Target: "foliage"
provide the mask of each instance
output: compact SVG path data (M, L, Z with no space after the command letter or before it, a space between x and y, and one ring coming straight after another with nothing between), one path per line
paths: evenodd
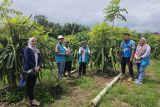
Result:
M50 81L46 83L44 83L43 81L42 86L40 84L36 85L35 90L35 95L36 99L38 99L43 103L45 104L50 103L54 101L56 97L58 97L65 91L66 87L66 83L62 80L59 80L55 81ZM26 89L24 88L18 88L20 87L16 88L12 90L4 89L5 90L0 90L0 101L3 102L14 103L14 104L18 103L23 100L23 99L27 97L26 94Z
M111 35L111 33L112 27L108 25L105 22L99 25L95 25L91 30L89 33L90 37L90 46L92 54L92 59L94 59L94 66L95 66L97 70L102 70L104 73L104 71L110 73L110 71L114 69L115 70L116 70L115 68L115 64L118 58L118 54L120 42L117 38Z
M89 29L89 27L82 25L74 23L65 23L64 26L63 26L58 23L56 23L48 21L48 18L46 16L42 15L36 15L34 18L35 21L41 25L45 27L45 31L50 33L48 34L49 36L54 38L57 39L57 36L60 35L64 35L64 36L77 34L77 33L85 31L88 31Z
M116 18L124 21L127 21L125 17L122 13L123 12L124 13L128 13L126 9L122 8L122 10L119 5L120 1L121 0L113 0L109 3L111 4L105 8L104 9L105 21L108 21L113 23L113 27L114 25L114 23Z
M3 19L3 23L4 27L2 28L0 34L1 32L2 38L4 40L1 41L2 47L0 50L0 76L1 80L4 80L7 74L7 76L8 82L11 87L15 87L16 85L16 81L19 80L20 75L23 70L23 51L24 49L27 45L28 38L33 36L37 38L38 38L39 43L38 46L40 49L44 64L43 67L46 68L46 67L52 71L53 71L53 67L54 67L52 62L53 58L52 59L53 52L48 45L53 45L55 41L54 39L49 39L48 37L48 33L46 33L43 26L41 26L32 20L31 21L31 16L29 17L25 17L19 14L21 12L17 12L17 11L12 9L8 9L11 4L11 2L7 0L6 0L1 4L0 8L3 9L0 11L1 13L1 18ZM14 13L13 17L8 15L12 13Z
M90 29L87 27L79 24L73 23L66 23L63 27L63 34L66 35L73 35L83 31L87 31Z

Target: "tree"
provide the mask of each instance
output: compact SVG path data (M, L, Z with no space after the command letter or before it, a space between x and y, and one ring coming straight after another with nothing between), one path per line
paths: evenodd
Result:
M113 22L112 23L113 28L114 26L116 18L117 19L119 19L123 21L127 21L125 17L122 13L128 13L126 9L122 8L122 10L119 5L120 1L121 0L113 0L109 3L111 4L105 8L104 9L105 21Z
M65 23L64 27L63 25L63 30L62 31L64 35L72 35L76 34L80 32L87 31L89 30L89 27L86 27L86 26L74 23Z
M48 20L46 16L42 15L35 15L34 18L35 21L41 25L45 27L49 26L48 25Z

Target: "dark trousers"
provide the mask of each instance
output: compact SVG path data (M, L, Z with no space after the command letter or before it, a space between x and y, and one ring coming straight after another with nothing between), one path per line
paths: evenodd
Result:
M30 76L32 77L28 76L26 83L27 90L27 94L29 98L29 100L33 100L34 98L33 90L36 82L36 77Z
M122 58L121 64L121 68L122 74L126 75L125 74L126 64L127 64L129 69L129 73L130 77L134 78L132 77L134 76L133 73L133 64L130 60L130 57L127 58L123 57Z
M68 72L68 74L70 77L70 73L72 68L72 61L67 61L69 62L65 62L65 63L64 76L66 72L67 70Z
M85 75L86 73L86 67L87 63L83 62L80 62L79 65L79 76L83 75L81 74Z

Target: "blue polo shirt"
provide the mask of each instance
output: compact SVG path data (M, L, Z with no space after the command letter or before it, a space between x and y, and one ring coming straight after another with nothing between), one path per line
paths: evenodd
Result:
M135 42L133 40L130 40L126 41L122 41L121 46L120 46L122 49L122 57L126 57L127 58L131 57L132 53L132 50L135 50Z

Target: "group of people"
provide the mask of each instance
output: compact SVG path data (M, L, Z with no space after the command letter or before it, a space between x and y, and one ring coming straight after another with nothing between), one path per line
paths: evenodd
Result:
M134 59L137 65L137 69L138 73L137 79L135 79L135 84L142 84L144 79L145 71L146 67L149 65L150 61L150 53L151 49L149 45L147 44L147 40L143 37L142 36L139 40L139 42L136 49L136 45L134 41L132 40L130 40L130 35L129 33L125 33L124 36L124 40L122 42L120 48L121 46L122 51L121 68L122 74L121 78L125 78L125 72L126 64L128 65L129 71L129 76L128 81L133 81L134 79L133 66L133 61Z
M23 78L27 79L26 80L27 96L28 94L29 100L31 105L40 105L40 102L35 99L34 97L33 90L36 82L36 78L37 78L39 71L40 73L40 68L42 63L42 59L41 59L39 50L36 47L37 43L37 39L33 37L31 38L30 38L28 42L28 46L24 49L24 65ZM56 56L55 60L56 60L57 65L58 69L58 78L60 79L65 76L66 76L66 71L68 71L68 75L70 78L71 74L72 65L73 55L73 51L70 47L69 45L69 41L64 41L64 37L61 35L59 35L58 38L58 43L55 48ZM78 57L79 65L79 76L86 75L86 68L87 64L89 61L89 57L90 51L86 41L82 41L78 53L79 53Z
M61 76L65 76L66 71L68 71L68 76L70 76L70 72L72 67L70 66L72 66L72 62L73 56L72 57L73 52L69 46L69 41L64 41L64 37L61 35L59 36L58 37L58 44L57 44L55 49L56 55L56 61L58 68L58 77L61 78L63 77ZM81 43L81 47L79 49L78 53L79 53L78 57L80 58L78 58L79 64L79 76L85 75L86 73L86 68L87 64L89 61L89 57L90 51L86 41L82 41ZM63 45L64 44L66 45Z
M138 77L135 81L136 84L142 84L144 79L144 75L146 67L149 65L150 57L150 46L146 43L146 39L144 37L140 38L139 42L136 49L135 42L132 40L130 40L130 36L129 33L125 33L124 35L124 39L121 44L122 53L121 58L122 58L121 62L121 66L122 74L121 78L125 78L125 72L126 64L127 64L129 68L129 72L130 76L128 80L129 81L133 81L134 77L133 68L133 61L135 58L135 60L137 64ZM24 73L26 73L28 74L26 80L27 94L29 98L31 106L32 105L38 105L41 103L35 99L34 96L33 91L36 81L37 76L40 71L40 69L42 62L39 51L36 47L37 43L37 39L33 37L31 38L30 38L28 42L28 46L24 49ZM68 76L71 76L72 63L73 57L73 51L70 47L69 45L69 41L64 41L64 37L61 35L59 36L58 37L58 43L55 48L56 56L56 61L58 69L58 77L59 79L66 75L66 71L68 71ZM79 71L79 76L86 75L86 68L89 61L90 50L88 46L86 41L82 41L81 44L81 45L78 51Z

